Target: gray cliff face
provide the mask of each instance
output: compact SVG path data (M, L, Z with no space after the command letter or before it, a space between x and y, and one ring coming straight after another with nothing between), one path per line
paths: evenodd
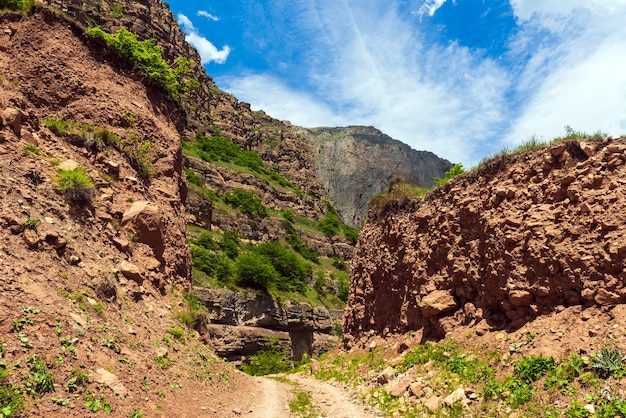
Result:
M238 292L225 289L214 289L195 287L194 291L200 301L209 311L210 324L205 326L210 337L212 346L218 355L232 361L237 362L263 349L268 338L278 338L282 346L289 351L293 360L300 360L304 354L311 356L318 356L332 348L339 340L330 333L343 323L343 310L314 307L306 303L291 303L281 304L269 294L258 294L254 292Z
M359 229L366 216L368 202L377 194L385 190L392 178L399 176L409 183L425 187L433 187L435 177L444 177L446 171L450 169L452 164L430 152L414 150L407 145L390 137L373 127L351 126L343 128L323 128L302 129L302 133L308 137L315 156L318 177L328 195L332 200L342 217L344 222Z

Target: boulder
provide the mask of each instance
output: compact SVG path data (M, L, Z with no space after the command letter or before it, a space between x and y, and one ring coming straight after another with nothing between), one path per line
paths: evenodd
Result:
M142 273L138 266L134 264L127 261L122 261L119 266L119 270L125 277L134 281L141 285L143 281Z
M425 401L424 403L424 407L430 411L432 413L436 413L441 409L442 403L442 398L437 396L433 396Z
M19 136L21 132L21 128L22 120L24 116L20 110L14 108L8 107L2 112L1 116L5 125L9 126L16 136Z
M422 298L419 304L423 315L427 317L434 316L453 310L457 307L457 302L448 290L436 290Z
M137 241L146 244L151 247L157 259L163 262L163 253L165 248L164 233L164 228L161 213L159 207L155 204L145 201L136 201L123 215L121 225L133 231L137 238Z
M460 387L443 399L443 404L450 407L454 405L455 403L460 402L461 402L467 398L465 394L465 390L461 387Z
M95 372L94 376L94 381L100 384L108 387L116 394L124 398L127 394L127 390L124 385L120 382L119 378L115 375L102 368L98 368Z

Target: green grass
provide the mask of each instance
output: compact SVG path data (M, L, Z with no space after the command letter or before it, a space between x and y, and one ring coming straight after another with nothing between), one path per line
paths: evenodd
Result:
M129 162L142 178L148 178L155 174L152 159L152 155L154 152L154 141L149 139L142 139L134 129L134 120L135 116L130 117L127 115L128 122L130 126L126 137L120 137L106 128L102 128L82 123L55 119L44 120L43 123L55 133L66 136L71 144L89 148L94 148L99 151L104 150L107 146L111 145L125 155Z
M265 164L258 154L254 151L245 150L228 139L219 135L219 130L215 127L215 136L209 137L199 133L195 141L183 140L183 150L187 155L191 155L199 158L205 161L218 164L254 174L274 186L285 189L289 189L300 195L304 194L301 190L291 183L278 173L267 168Z
M294 397L289 403L289 407L290 411L294 416L302 418L314 418L323 416L320 411L316 409L313 403L312 397L309 393L302 391L298 390L294 390Z
M415 208L431 189L406 183L401 183L395 185L392 189L380 193L370 200L368 207L368 211L371 211L376 216L384 215L390 205L397 203L403 206L413 205Z
M287 351L280 346L280 342L278 338L271 339L268 339L265 344L265 349L259 351L255 354L249 357L248 362L242 365L242 369L244 372L253 376L262 376L270 374L275 374L287 371L291 369L291 363Z
M91 178L85 169L81 167L76 168L71 170L57 170L55 182L57 189L62 192L69 201L74 202L90 202L94 193L94 186Z

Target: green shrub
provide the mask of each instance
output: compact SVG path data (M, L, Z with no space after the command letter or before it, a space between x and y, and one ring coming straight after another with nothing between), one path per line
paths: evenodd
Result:
M438 187L446 183L450 180L465 172L465 170L462 164L461 163L457 163L452 166L449 170L445 172L445 177L443 178L435 178L435 183Z
M191 169L187 168L183 168L186 175L186 177L189 183L193 184L200 187L204 187L204 180Z
M265 218L268 214L267 208L263 205L260 198L252 192L245 190L236 188L232 192L224 193L223 198L224 202L235 208L240 210L245 215L252 218Z
M300 236L295 228L291 222L285 221L284 220L283 225L288 233L285 238L288 244L297 252L304 258L313 262L317 264L320 260L319 254L312 250L302 242Z
M185 341L185 334L184 330L178 327L170 327L167 332L175 339L182 343L186 342Z
M24 409L24 397L19 389L0 379L0 417L5 418L11 418L15 416L20 416L20 414Z
M30 9L34 4L36 0L0 0L0 9L7 9L15 11L26 11Z
M554 370L555 366L554 357L547 357L533 355L529 357L524 357L520 360L513 363L515 372L524 383L531 383L536 381L548 373Z
M197 156L205 161L226 164L233 164L257 174L264 178L269 182L275 182L284 187L289 188L295 191L299 194L303 194L303 192L285 179L279 174L267 168L265 164L258 154L254 151L248 150L244 150L230 140L220 135L219 129L215 128L214 131L215 135L210 138L200 133L197 136L196 141L183 141L183 149L186 153Z
M342 271L336 271L336 272L331 273L330 279L336 282L337 292L336 290L336 295L341 301L346 302L348 298L349 292L349 276L346 272Z
M295 253L278 242L274 241L272 242L265 242L258 245L253 249L254 252L267 258L278 274L280 276L276 284L279 290L290 290L302 292L306 289L306 279L311 273L310 267L300 260Z
M351 243L355 245L357 243L359 234L358 230L354 228L347 225L343 224L341 228L344 235Z
M92 180L84 168L78 167L72 170L58 170L57 172L56 185L58 190L64 193L65 197L72 202L90 202L94 193L94 188Z
M279 278L278 274L268 258L255 252L249 250L242 253L235 261L235 269L238 285L254 287L267 290L277 282Z
M318 221L318 227L322 232L325 236L330 237L336 236L340 230L340 223L339 219L336 214L328 212L322 220Z
M228 258L225 254L209 250L201 246L195 245L191 245L190 250L192 258L193 267L198 270L204 273L208 276L216 279L225 284L230 283L234 273L234 268L232 260Z
M229 258L234 260L240 253L241 243L240 237L236 229L228 229L223 232L222 240L220 240L219 247Z
M215 251L219 249L219 248L218 244L214 241L210 233L204 232L203 232L199 238L193 242L197 245L209 250Z
M245 373L255 376L260 376L285 372L291 369L291 363L287 355L287 351L280 346L280 342L278 338L273 338L265 342L265 349L258 352L250 357L249 362L242 365L242 368Z
M163 49L157 45L154 39L139 41L135 34L122 27L114 34L109 34L97 27L87 28L87 33L93 38L111 46L121 55L128 59L131 64L144 70L148 76L161 84L174 100L180 100L183 94L200 86L196 79L186 77L192 72L191 61L181 57L175 59L173 68L163 60Z

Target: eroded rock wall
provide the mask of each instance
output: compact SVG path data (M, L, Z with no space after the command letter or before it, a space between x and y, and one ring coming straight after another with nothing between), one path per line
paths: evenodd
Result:
M475 171L460 177L431 193L421 202L388 202L384 207L372 208L360 236L352 263L351 285L344 331L346 345L371 333L382 335L417 330L425 337L443 335L457 324L472 324L479 330L517 328L536 317L553 311L560 306L614 305L626 301L624 260L626 256L626 138L598 143L561 142L548 149L493 159Z

